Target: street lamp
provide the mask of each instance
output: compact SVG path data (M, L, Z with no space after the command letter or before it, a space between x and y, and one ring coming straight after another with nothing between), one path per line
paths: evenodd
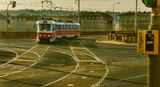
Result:
M114 3L113 6L113 26L112 24L113 28L112 26L113 30L112 28L113 32L115 29L115 27L117 20L116 14L114 14L114 10L116 5L121 3L118 2L116 3Z
M46 0L41 2L42 3L41 10L44 10L44 3L47 4L47 8L48 6L49 8L48 4L49 6L50 4L50 16L52 16L52 9L53 5L52 1L48 0Z
M8 10L10 5L12 5L12 8L16 7L16 2L14 1L10 1L10 2L7 6L7 24L10 24L9 15Z
M134 25L135 29L135 33L137 30L137 13L138 1L136 0L136 4L135 13L135 18L134 23L135 21L135 27Z
M75 1L75 5L77 2L78 1L77 10L78 8L78 21L80 24L80 0L76 0Z
M8 32L8 24L10 24L10 22L8 10L10 5L12 5L12 8L15 8L16 6L16 2L14 1L10 1L10 2L7 6L7 34Z
M113 6L113 12L114 14L115 5L117 4L121 4L118 2L116 3L114 3Z
M80 0L78 0L78 21L80 24Z

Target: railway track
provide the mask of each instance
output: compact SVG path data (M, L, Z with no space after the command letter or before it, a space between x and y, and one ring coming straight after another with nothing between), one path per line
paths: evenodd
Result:
M4 65L3 64L3 68L7 66L11 65L11 67L25 67L27 68L22 68L18 70L15 70L10 72L6 71L5 74L0 76L1 77L0 82L2 79L5 80L10 81L16 83L15 86L16 87L20 86L17 84L23 84L23 87L27 87L30 86L28 87L37 86L35 87L44 86L42 85L47 83L44 82L46 82L48 83L50 82L50 78L48 81L45 81L43 80L45 79L39 79L39 82L40 80L43 81L42 84L40 83L40 84L34 81L32 82L28 82L27 80L21 81L17 80L17 77L18 79L20 75L26 74L26 70L28 72L29 70L33 70L35 73L35 71L41 73L42 73L42 71L46 73L46 72L59 73L59 74L61 73L65 74L63 73L70 73L66 71L66 72L58 70L46 68L39 66L39 67L34 65L38 64L37 63L44 59L43 57L46 53L50 46L48 45L39 45L35 47L34 48L29 50L25 52L20 55L18 55L16 59L13 60L15 61L11 60L9 61L13 61L8 63ZM38 57L39 58L35 60L35 63L31 64L24 64L24 61L28 61L30 62L34 60L35 59L31 59L34 58L34 54L36 54ZM25 76L23 77L26 78L30 77L30 75L29 75ZM59 52L66 54L67 54L67 53L60 51ZM31 78L32 81L32 79L34 80L38 80L34 78ZM36 70L34 69L38 69L38 71ZM55 50L53 51L57 51L58 50ZM31 55L31 57L28 56ZM63 77L63 75L60 76ZM23 78L22 75L21 78ZM16 77L16 79L13 78ZM1 83L0 87L2 85ZM7 87L6 85L5 87ZM14 87L13 85L12 87ZM22 87L21 85L20 87Z
M0 77L3 77L17 73L18 73L31 67L35 65L40 59L39 53L38 55L37 53L30 51L37 47L37 44L35 47L34 45L31 49L27 50L23 53L19 55L18 54L17 52L17 54L18 56L17 56L11 60L5 63L0 66L0 70L1 74L0 72ZM27 67L18 66L14 65L14 66L11 64L9 63L22 63L28 65ZM26 56L32 58L28 55L32 55L35 54L31 62L30 60L29 62L25 59L24 59Z
M1 57L0 60L0 67L5 65L11 62L17 58L18 57L18 53L12 50L3 48L0 48L0 54L1 52L0 57ZM8 54L9 54L9 55L8 56Z
M41 46L36 45L34 46L28 50L23 50L24 52L20 54L16 53L18 52L12 51L11 52L18 54L16 56L16 57L7 62L0 65L0 78L1 78L5 79L4 78L15 74L20 73L32 67L37 64L40 60L40 59L44 54L45 53L44 50L48 49L48 45L47 47L43 46L42 52L40 51L38 50L40 50L39 47ZM8 49L3 48L3 50L7 50ZM24 66L19 66L20 64ZM9 51L11 50L8 50Z
M104 85L109 87L110 86L119 84L121 82L131 83L138 84L142 84L140 83L136 83L127 80L132 79L143 77L146 75L142 75L124 78L122 79L118 79L106 78L109 72L109 70L108 65L104 63L104 62L88 49L79 41L81 40L74 40L70 41L67 41L64 46L62 42L59 46L58 43L51 45L44 45L40 44L32 47L33 48L28 49L28 47L22 47L6 46L7 49L0 49L0 50L5 51L11 52L16 55L11 58L1 62L4 63L0 65L0 87L99 87L103 86L102 82L107 79L112 81Z
M18 53L14 52L17 54L16 57L11 60L0 67L0 76L0 81L3 80L7 80L9 84L11 82L12 82L16 84L15 87L17 87L23 84L24 87L28 87L26 86L33 87L49 87L47 86L56 87L54 86L63 87L67 86L84 87L95 87L100 84L102 78L100 77L106 77L102 74L106 73L104 68L105 66L103 63L96 59L95 55L93 55L85 49L80 49L84 51L79 51L75 46L71 46L70 44L70 50L66 50L58 47L52 47L52 49L49 49L49 45L37 45L28 50L26 50L20 49L24 52ZM77 63L72 66L69 66L69 68L65 70L59 69L57 68L61 68L66 69L64 67L52 68L48 66L49 67L44 67L39 64L44 61L45 61L44 53L45 55L48 50L49 50L53 53L58 52L58 53L70 56L75 62ZM43 80L39 77L42 76L43 78L42 72L51 75L51 74L56 75L58 76L53 76L52 79L48 79L48 75L47 77L44 75L45 76ZM15 67L17 68L9 71L6 68L10 69L11 66L11 68ZM31 78L27 80L19 80L24 78ZM77 82L79 83L84 82L84 85L77 84ZM27 75L27 74L31 73L37 77L35 77L30 74L31 75ZM35 75L35 72L40 72L36 74L38 75ZM84 58L89 58L86 60L84 60ZM68 81L68 79L70 79L69 83L67 83ZM71 83L75 81L78 81L75 83ZM86 74L86 72L90 73L91 74ZM42 83L37 83L37 81L40 82ZM90 82L91 83L86 83L86 82ZM2 72L3 70L3 74L1 74ZM4 68L1 69L1 67L2 67ZM104 73L99 73L102 72ZM61 74L59 75L56 74ZM65 83L67 84L62 84ZM96 66L96 70L95 68Z
M71 42L70 47L71 52L68 52L68 54L71 53L70 56L72 56L76 62L76 66L75 69L65 76L60 78L60 79L54 81L47 84L41 87L49 87L47 86L54 87L96 87L104 80L108 73L108 68L105 64L105 63L100 60L96 55L92 55L94 54L86 48L84 47L80 44L79 45L80 47L75 46L77 45L72 45L72 43Z

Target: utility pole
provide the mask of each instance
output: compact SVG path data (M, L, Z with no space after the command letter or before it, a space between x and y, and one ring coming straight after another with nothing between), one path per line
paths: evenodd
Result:
M52 9L53 5L52 1L48 0L43 1L40 3L42 3L41 10L45 10L45 7L49 8L50 11L50 16L52 16ZM45 4L45 5L44 6L44 4ZM49 7L49 6L50 6L51 7Z
M136 4L135 13L135 21L134 19L135 23L135 33L137 30L137 10L138 4L138 0L136 0Z
M78 21L80 24L80 0L78 0Z
M147 63L148 61L148 76L149 74L148 79L148 86L146 87L160 87L160 42L156 43L158 44L151 43L155 45L154 46L158 47L153 50L158 49L158 53L156 55L150 54L148 54L149 57ZM151 22L149 26L149 29L147 30L155 30L160 33L160 0L142 0L143 2L146 6L151 8L152 9L151 18ZM157 41L160 41L160 34L158 34ZM153 40L157 38L153 37L152 40L153 38Z
M79 24L80 22L80 0L75 0L75 4L77 5L77 9L78 19ZM77 4L78 2L78 6Z
M118 2L116 3L114 3L113 6L113 24L112 22L113 26L112 24L112 30L115 31L116 30L115 27L117 19L116 16L117 16L115 12L115 6L121 3Z

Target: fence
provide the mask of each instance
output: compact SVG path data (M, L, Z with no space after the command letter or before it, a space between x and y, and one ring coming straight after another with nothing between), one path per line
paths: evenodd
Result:
M120 42L131 43L137 43L137 33L135 32L124 32L120 31L122 32L116 32L110 33L107 35L107 39L109 40L122 41Z

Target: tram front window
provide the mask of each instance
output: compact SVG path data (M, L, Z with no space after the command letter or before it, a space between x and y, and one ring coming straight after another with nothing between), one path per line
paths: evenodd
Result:
M40 31L50 31L51 29L51 25L49 24L40 24Z

